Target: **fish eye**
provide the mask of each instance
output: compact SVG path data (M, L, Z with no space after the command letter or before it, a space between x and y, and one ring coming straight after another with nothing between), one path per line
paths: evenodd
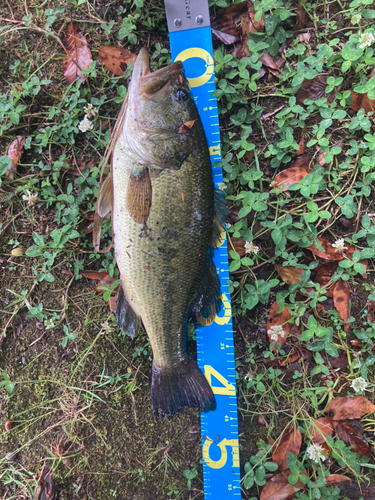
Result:
M174 96L175 100L181 101L185 101L187 100L189 95L188 91L184 88L177 88L174 93Z

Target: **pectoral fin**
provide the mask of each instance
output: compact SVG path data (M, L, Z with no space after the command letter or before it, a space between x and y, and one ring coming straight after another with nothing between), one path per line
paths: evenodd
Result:
M150 212L152 197L152 187L148 168L144 168L139 174L131 174L128 182L127 193L127 209L133 220L139 224L142 224L147 221Z
M101 218L105 218L112 209L112 200L113 196L112 189L112 182L111 175L108 176L103 183L100 190L98 194L98 204L97 211L98 209L98 214Z
M122 285L120 284L117 295L115 312L118 325L123 332L133 338L134 338L138 331L140 327L140 319L131 306L125 295Z
M221 307L221 298L220 281L213 261L210 258L210 261L205 278L198 293L191 306L191 312L197 322L204 326L210 325L214 320Z

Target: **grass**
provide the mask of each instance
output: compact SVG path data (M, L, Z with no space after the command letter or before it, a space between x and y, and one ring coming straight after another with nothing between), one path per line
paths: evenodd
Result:
M4 498L32 498L44 461L53 469L61 500L77 498L144 498L201 499L203 495L199 417L192 409L167 422L159 422L151 412L149 378L152 354L144 331L134 341L120 336L106 303L80 273L85 269L105 270L117 278L113 249L101 256L81 228L94 209L104 152L128 86L131 66L122 78L111 75L99 60L98 49L104 44L120 44L135 53L144 45L150 48L152 70L171 62L163 3L138 0L103 5L87 0L41 2L33 0L25 4L0 6L0 146L1 263L3 272L1 292L0 415L3 422L11 420L13 428L0 434L0 494ZM233 47L214 40L225 193L231 208L231 224L227 229L230 252L231 289L235 331L243 499L257 498L276 465L272 461L272 444L279 441L287 425L294 425L302 433L302 451L289 457L290 485L305 471L309 480L295 495L300 500L342 498L335 487L326 488L325 478L334 473L345 474L359 483L374 482L372 457L367 463L335 436L329 443L331 459L315 464L306 454L310 424L323 415L329 401L339 396L353 396L352 381L361 377L368 382L364 396L374 402L374 325L369 301L374 300L373 259L375 255L373 192L374 166L374 114L350 110L353 89L374 99L375 80L367 79L375 65L374 44L361 48L365 35L375 34L373 3L365 0L304 2L307 27L292 31L298 4L263 0L254 2L257 19L265 15L266 32L249 34L249 55L239 60L232 55ZM332 283L342 280L352 289L349 327L337 312L325 286L315 283L318 260L307 249L318 237L356 247L352 257L343 259L331 275ZM62 63L66 29L72 19L87 39L94 61L84 73L86 81L69 83L63 78ZM303 135L313 171L283 192L274 180L295 158ZM284 345L270 344L266 323L273 302L289 309L293 328ZM25 136L24 151L13 181L4 175L8 163L5 154L10 143L19 135ZM320 74L328 78L319 99L298 99L300 86ZM277 76L268 73L261 60L264 49L275 59L281 53L285 60ZM98 110L93 129L83 133L77 128L89 103ZM300 270L298 280L291 284L284 282L273 265ZM229 0L211 0L211 11L219 16ZM369 442L375 421L371 414L362 421ZM110 220L102 227L103 247L111 240ZM253 242L252 253L238 251L246 243ZM334 367L338 353L347 363ZM368 259L367 276L363 277L363 259Z

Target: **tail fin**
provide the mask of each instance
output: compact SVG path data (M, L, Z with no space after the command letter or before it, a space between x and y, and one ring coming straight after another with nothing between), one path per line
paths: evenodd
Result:
M168 368L161 369L153 364L152 371L152 385L151 392L153 408L156 415L162 418L167 418L178 413L184 406L188 406L204 412L213 411L216 409L216 402L211 388L206 379L194 360L190 358L186 358L175 366Z

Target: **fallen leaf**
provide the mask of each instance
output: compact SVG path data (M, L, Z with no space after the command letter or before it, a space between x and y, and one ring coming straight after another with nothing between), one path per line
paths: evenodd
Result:
M350 298L351 290L349 285L347 281L344 281L340 278L335 284L333 288L333 299L335 307L343 321L347 322L350 317Z
M276 302L274 302L271 307L269 313L267 321L267 333L270 343L275 342L274 351L276 348L276 344L284 345L289 334L292 324L287 322L292 318L288 307L284 307L284 308L280 313L276 312L280 305ZM271 336L277 334L277 341Z
M293 184L300 182L304 177L310 173L310 169L303 167L291 167L280 172L276 175L273 181L275 183L275 187L284 191L287 191L289 187Z
M21 247L17 247L17 248L12 249L11 254L13 256L22 256L24 255L24 251Z
M348 354L346 350L340 349L338 351L339 356L338 357L328 356L328 359L332 367L336 369L339 368L344 368L348 366L349 365Z
M22 155L25 142L26 138L22 136L18 136L15 140L13 140L8 149L7 155L11 160L9 164L8 169L5 173L6 176L11 179L14 179L14 175L17 171L17 166L19 162Z
M333 102L335 95L336 91L339 91L339 88L337 87L328 93L325 92L327 85L327 76L322 75L318 75L312 79L305 79L302 84L301 88L297 91L296 96L296 100L303 103L305 99L317 100L323 97L326 97L329 104Z
M305 28L307 26L309 18L307 13L302 2L301 2L297 4L296 19L296 23L293 28L294 32L295 31Z
M351 90L352 98L352 104L348 107L351 109L355 111L356 112L360 110L358 109L364 109L365 114L366 114L372 111L375 111L375 100L370 100L368 97L367 93L363 94L358 93L353 90Z
M112 72L117 76L121 76L125 73L127 66L129 62L135 63L137 55L121 47L117 46L102 46L99 50L99 56L105 66Z
M81 71L83 69L88 69L92 61L91 52L87 45L86 38L78 32L78 29L75 23L71 22L67 28L66 45L67 52L70 57L64 58L62 62L64 75L70 83L78 79L79 79L83 82L85 78Z
M352 451L353 451L362 457L362 456L366 456L371 457L371 452L369 444L364 438L355 426L351 422L341 421L333 421L333 423L337 437L343 441L347 446L353 445Z
M256 13L254 5L255 4L251 1L253 0L249 0L245 3L247 3L247 11L252 25L255 32L264 32L265 26L265 20L263 14L262 14L260 18L257 22L255 18Z
M368 299L367 306L367 312L368 310L367 318L370 322L375 323L375 301L369 300Z
M230 238L229 242L228 243L228 258L232 260L232 258L229 252L234 250L242 257L246 254L245 245L245 241L241 238Z
M304 154L306 146L305 136L306 130L306 126L303 130L301 137L301 138L298 144L299 148L296 152L296 156Z
M325 436L332 436L334 428L333 427L333 420L329 417L324 417L314 420L310 427L309 432L312 441L315 443L321 444L326 442Z
M85 234L90 234L93 230L93 224L95 212L93 211L86 214L84 214L84 217L78 227L79 230L83 230Z
M288 475L282 473L278 473L270 478L266 483L262 489L260 496L260 500L286 500L291 499L295 497L296 492L305 487L299 479L295 485L290 484L288 481Z
M304 270L300 268L298 268L291 266L283 266L280 264L276 264L274 265L275 269L283 281L289 285L292 285L298 282L301 282L302 276Z
M326 408L325 412L334 412L333 420L358 419L367 414L375 411L375 405L363 396L356 396L349 398L343 397L339 397L332 400Z
M316 238L320 243L323 249L323 251L314 244L307 248L312 251L315 255L322 259L333 261L340 261L345 258L344 253L339 251L337 248L333 247L331 242L325 238L321 237ZM349 245L345 243L345 251Z
M320 261L318 265L312 272L319 276L331 277L336 272L338 265L338 261L336 260L322 260L324 261Z
M100 272L96 271L92 271L88 270L90 271L82 271L81 274L84 277L90 279L102 279L103 277L108 275L108 272L106 271L102 271Z
M243 14L247 11L247 2L241 2L241 3L233 5L224 11L220 17L211 19L211 30L215 37L225 44L232 44L240 40L241 34L240 22Z
M110 277L108 273L107 274L107 275L101 278L97 285L93 289L98 292L103 294L107 292L107 288L103 288L106 287L110 287L113 282L117 280L117 278L115 277ZM111 295L113 295L117 294L117 288L113 290L112 289Z
M110 296L108 300L109 306L112 313L115 313L116 303L116 296Z
M271 68L277 71L280 69L279 65L275 62L274 58L270 56L270 54L265 50L264 50L263 54L259 59L265 67Z
M351 481L351 479L344 475L336 474L330 474L329 476L325 478L326 482L326 485L338 483L347 481Z
M296 426L292 425L285 430L280 439L274 447L272 456L272 460L279 465L279 470L287 469L287 461L289 458L287 454L288 451L298 455L301 447L301 434L299 430Z
M57 492L55 484L54 477L51 471L48 466L44 465L41 475L38 482L38 486L34 496L34 500L55 500L57 497Z

